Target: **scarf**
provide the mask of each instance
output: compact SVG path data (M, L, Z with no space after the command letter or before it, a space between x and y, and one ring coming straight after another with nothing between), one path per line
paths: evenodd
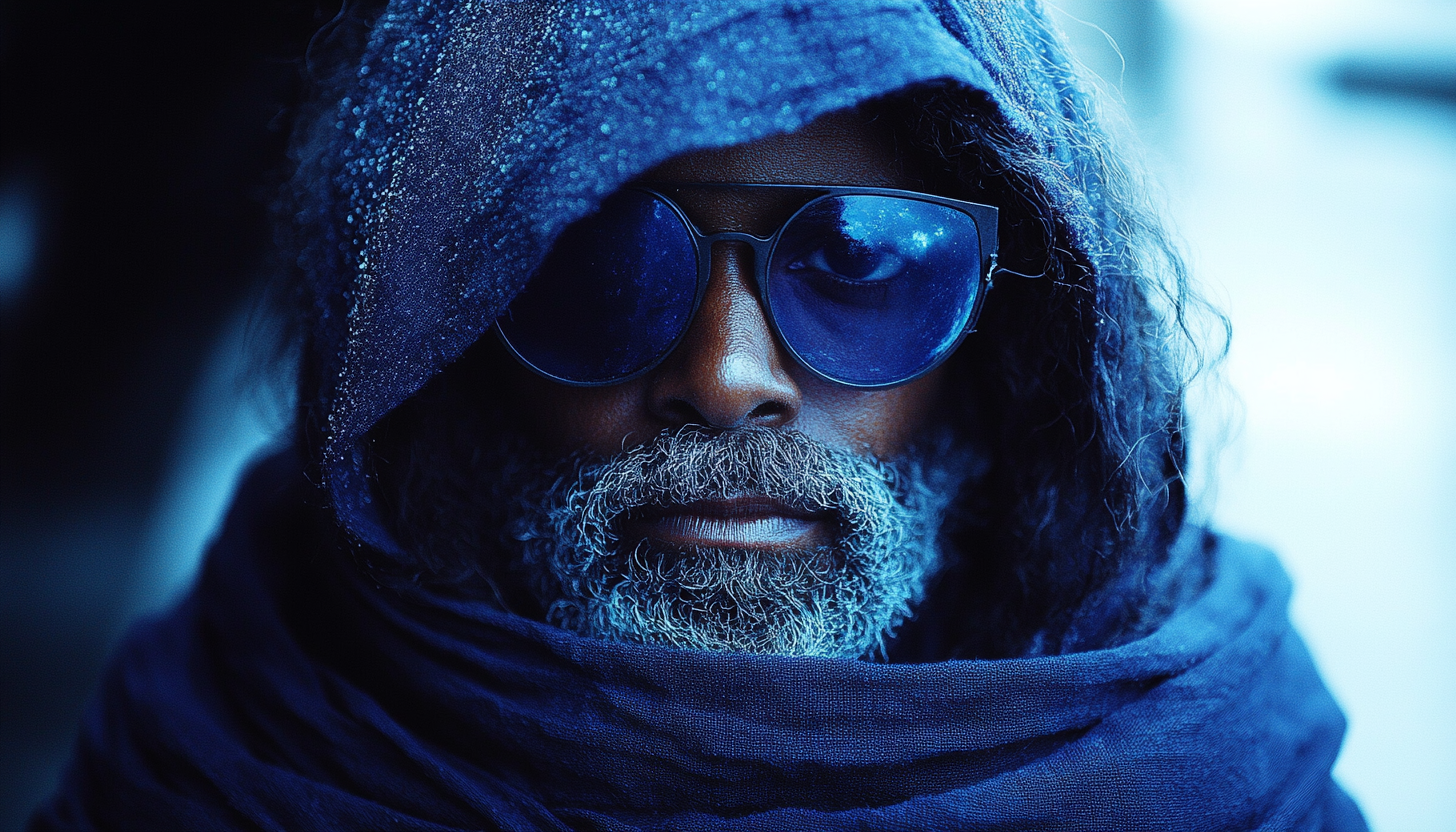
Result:
M1286 616L1290 583L1270 553L1246 544L1205 536L1217 575L1205 592L1145 638L1112 649L1038 658L892 665L852 661L675 650L585 639L442 590L380 588L355 564L291 452L264 462L250 475L191 595L171 613L139 624L122 645L90 710L60 793L35 817L32 829L364 829L819 830L882 829L1365 830L1357 808L1329 777L1345 724Z

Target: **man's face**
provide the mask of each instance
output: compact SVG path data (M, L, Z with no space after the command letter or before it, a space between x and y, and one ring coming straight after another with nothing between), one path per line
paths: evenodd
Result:
M557 453L616 453L668 430L691 424L723 429L752 426L792 431L831 447L894 460L925 430L943 391L943 366L902 386L864 391L826 381L798 364L775 337L753 286L751 253L744 245L718 244L713 251L707 293L685 337L666 360L644 376L607 387L566 387L521 370L509 391L507 407L523 419L538 444ZM805 183L918 189L921 181L896 152L890 133L857 115L831 114L791 133L724 149L693 152L669 160L640 177L641 182ZM678 545L729 545L770 550L824 543L833 533L824 520L778 515L749 507L737 516L676 515L669 521L641 524L641 533ZM794 198L755 192L703 189L684 193L678 201L703 232L742 231L761 235L771 233L797 206Z
M496 579L503 576L484 552L492 535L502 531L514 587L524 582L550 621L580 634L615 640L712 650L849 657L871 654L911 611L940 562L938 535L947 508L974 466L960 438L937 419L945 374L938 369L895 388L866 390L837 385L800 366L773 333L753 286L752 252L736 242L714 247L705 298L681 341L663 363L633 380L602 387L574 387L547 380L510 360L501 399L506 428L494 450L444 403L439 414L453 443L426 450L407 478L403 505L424 507L412 527L453 550L455 563L476 560ZM826 116L795 133L736 147L683 155L650 170L640 181L819 184L918 189L922 181L896 154L891 136L861 116ZM799 208L803 199L768 190L688 189L679 202L702 232L739 231L766 237ZM459 540L437 533L442 525L467 528Z

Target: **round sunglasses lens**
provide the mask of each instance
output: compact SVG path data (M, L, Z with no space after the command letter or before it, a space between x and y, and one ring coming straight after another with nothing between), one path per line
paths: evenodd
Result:
M902 382L928 369L953 349L973 313L980 284L981 253L976 223L969 215L943 205L900 197L865 195L822 197L808 204L787 224L771 256L767 294L773 317L785 341L805 364L830 378L853 385L876 386Z
M689 323L696 294L697 264L691 235L671 206L649 193L628 190L609 196L597 213L572 225L558 238L544 263L498 321L502 334L521 357L537 369L558 379L583 384L602 384L621 380L649 367L666 354Z

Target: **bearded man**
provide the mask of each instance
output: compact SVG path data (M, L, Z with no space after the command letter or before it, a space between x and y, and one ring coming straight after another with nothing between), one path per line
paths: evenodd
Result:
M396 0L378 14L298 137L295 211L306 337L297 446L254 467L191 595L168 616L138 626L115 659L60 792L36 817L35 828L768 829L1364 829L1358 810L1329 777L1344 725L1285 614L1289 586L1270 555L1185 524L1181 406L1191 297L1180 265L1036 3L893 0L561 3L544 0Z

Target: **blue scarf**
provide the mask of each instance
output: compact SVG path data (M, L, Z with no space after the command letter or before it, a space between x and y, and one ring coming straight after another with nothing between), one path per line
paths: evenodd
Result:
M1290 584L1270 553L1213 537L1216 578L1203 595L1146 637L1113 649L1029 659L888 665L846 660L724 654L637 646L586 639L464 599L425 590L400 592L376 587L331 543L332 517L305 502L317 494L299 480L297 457L283 454L252 473L192 595L174 612L135 628L111 666L59 795L36 818L34 829L351 829L848 830L852 829L1263 830L1364 830L1358 810L1329 777L1345 725L1286 616Z

